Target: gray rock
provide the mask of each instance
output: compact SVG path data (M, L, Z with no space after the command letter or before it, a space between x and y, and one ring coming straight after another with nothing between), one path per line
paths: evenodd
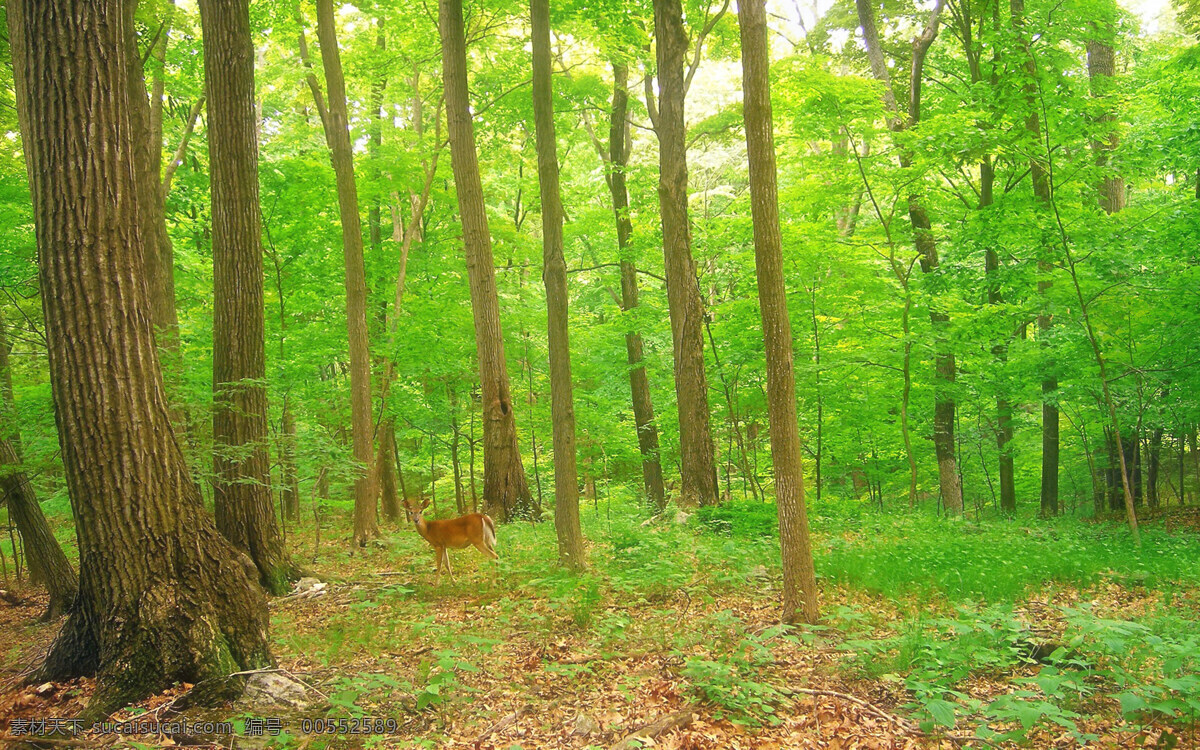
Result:
M586 714L580 714L576 716L571 733L572 736L587 737L600 731L600 727L597 721Z

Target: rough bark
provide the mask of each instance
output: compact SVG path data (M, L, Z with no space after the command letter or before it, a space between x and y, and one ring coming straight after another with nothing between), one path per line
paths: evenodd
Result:
M171 427L154 336L138 218L131 107L130 67L139 65L129 46L132 20L121 0L67 0L52 4L23 0L7 5L20 116L37 232L40 282L57 427L79 546L81 576L75 605L34 680L59 680L96 673L97 687L83 718L99 719L116 708L181 682L205 685L196 698L226 696L238 686L227 675L270 664L267 607L252 563L221 536L204 508Z
M628 98L628 68L624 63L613 62L614 83L610 125L608 158L610 169L608 180L616 223L621 275L621 309L627 313L639 306L636 265L631 258L631 245L632 226L626 172L630 156L630 128L627 120ZM656 511L662 512L666 502L656 422L647 373L643 360L643 344L640 332L632 328L625 335L633 413L642 463L643 486Z
M33 489L20 465L20 459L13 443L0 434L0 506L7 503L10 517L20 534L32 582L43 584L51 596L43 620L54 619L67 612L74 600L77 589L77 577L48 524Z
M543 280L546 291L555 488L555 519L560 565L579 571L585 568L583 537L580 524L575 419L570 356L568 294L563 245L563 208L561 199L553 102L549 0L531 0L533 102L541 207L543 250Z
M935 339L935 399L933 440L939 469L939 482L943 501L949 513L957 514L963 511L962 493L955 451L954 429L956 404L952 390L956 375L956 360L944 336L950 317L943 311L931 306L930 317ZM913 39L910 72L910 96L907 115L902 114L896 100L874 17L874 10L870 0L856 0L856 8L872 74L884 87L883 100L889 113L888 126L895 132L906 130L919 122L924 60L930 46L937 36L943 3L938 0L922 33ZM936 274L940 264L937 246L922 194L913 191L908 197L907 202L915 249L919 252L922 272L927 275ZM900 161L904 168L912 165L912 154L901 150Z
M1120 212L1126 205L1126 193L1124 179L1117 173L1110 171L1110 154L1118 148L1121 138L1115 126L1116 116L1112 111L1107 111L1098 118L1097 124L1102 131L1099 137L1093 140L1092 146L1097 166L1102 170L1098 188L1100 204L1106 213L1110 215ZM1091 95L1098 98L1105 98L1110 92L1115 71L1115 53L1110 36L1112 31L1096 27L1094 37L1087 41L1087 58Z
M757 277L767 371L767 396L784 580L783 621L815 623L820 616L804 495L804 484L796 406L792 341L784 277L769 82L769 52L765 0L741 0L738 5L743 75L743 99Z
M201 0L200 7L204 43L213 236L214 299L213 304L213 379L214 503L217 528L256 563L263 587L274 594L285 594L291 572L274 512L270 484L265 357L262 257L254 80L254 53L247 0Z
M686 90L684 60L688 47L680 0L654 0L654 22L659 90L657 132L659 143L659 195L667 292L673 343L675 382L678 408L681 474L681 502L686 505L712 505L719 502L714 446L711 434L708 389L703 350L704 310L692 255L687 191L688 183L684 105Z
M354 539L359 546L365 545L368 539L379 535L373 463L370 363L366 306L367 295L364 262L364 249L347 112L346 90L338 43L332 0L317 0L318 36L328 95L325 132L336 177L340 218L342 229L350 366L353 455L359 467L355 480Z
M445 92L451 156L471 294L483 411L484 473L484 512L500 522L533 515L532 503L518 446L515 418L506 363L490 237L478 165L474 133L468 98L465 36L461 0L439 0L439 12Z

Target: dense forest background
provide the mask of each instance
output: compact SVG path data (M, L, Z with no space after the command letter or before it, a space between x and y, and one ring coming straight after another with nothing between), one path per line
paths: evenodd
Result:
M171 431L199 499L234 546L250 552L266 591L285 595L304 572L332 578L391 566L397 533L415 556L404 505L428 502L430 519L489 512L515 547L505 575L548 587L548 605L586 632L601 601L656 603L710 566L732 565L714 593L783 575L784 621L816 621L813 563L831 621L853 641L860 604L841 585L901 599L919 585L935 592L882 617L916 617L911 633L940 629L913 613L970 599L984 607L960 618L994 631L1017 665L1033 663L1018 616L986 607L1022 601L1029 586L1061 576L1080 591L1104 579L1145 588L1185 583L1195 606L1194 541L1159 529L1172 507L1197 503L1200 487L1200 77L1200 12L1190 3L1151 8L1098 0L765 3L779 239L800 441L799 459L772 460L776 413L767 377L789 346L763 300L763 230L745 66L744 10L726 2L554 2L541 22L524 4L468 2L463 12L464 71L451 45L454 4L250 2L248 45L186 0L128 2L137 68L131 130L137 156L139 260ZM84 539L70 461L106 463L70 441L52 389L55 342L108 335L99 307L77 299L75 331L47 312L46 229L35 226L40 157L18 117L20 49L11 31L0 44L0 462L40 506L65 553L71 597L49 603L49 615L69 610ZM899 672L923 737L992 706L992 725L1060 725L1085 742L1061 686L1040 686L1038 717L952 692L962 679L918 675L915 655ZM1183 624L1154 631L1183 654L1150 677L1112 712L1136 731L1195 716L1200 696ZM753 694L757 630L747 624L750 666L683 670L711 704L756 726L790 693ZM14 509L0 541L5 581L39 569ZM474 592L512 605L495 579L448 589ZM876 533L890 557L855 551L852 536ZM1083 646L1058 633L1049 652L1083 661ZM115 709L149 692L126 686L103 695ZM627 581L613 572L629 550L646 565ZM450 650L424 676L464 674ZM1070 609L1069 626L1096 636L1095 622ZM582 579L545 578L555 559ZM699 557L665 564L679 546L697 546ZM787 643L800 651L822 632L819 625ZM926 656L950 665L978 648ZM249 671L272 659L263 654L232 662ZM454 701L431 698L417 707L453 711ZM777 481L786 464L804 482ZM391 688L359 680L362 695ZM281 652L302 651L298 635Z

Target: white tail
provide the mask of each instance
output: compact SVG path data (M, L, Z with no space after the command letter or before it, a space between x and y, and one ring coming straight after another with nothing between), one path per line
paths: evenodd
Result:
M436 566L435 588L440 582L441 571L443 564L452 581L454 580L449 560L448 549L461 549L472 545L488 556L497 559L495 526L493 521L488 515L475 513L448 520L425 520L422 513L429 504L428 499L419 507L413 507L406 499L405 504L410 518L419 533L434 549Z

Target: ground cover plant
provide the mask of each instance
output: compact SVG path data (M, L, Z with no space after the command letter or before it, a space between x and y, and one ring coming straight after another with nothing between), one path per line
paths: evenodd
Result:
M357 551L341 544L347 525L324 529L317 548L311 525L289 529L289 545L308 573L328 584L323 596L282 598L272 605L272 646L281 667L327 697L313 719L392 721L391 730L363 738L291 733L269 738L269 746L473 747L475 742L494 747L604 747L666 713L693 712L691 728L664 741L687 747L809 746L835 734L861 746L897 741L933 747L946 742L1058 747L1147 743L1185 747L1196 741L1200 537L1185 525L1195 516L1186 511L1147 523L1140 553L1120 525L1059 519L1047 525L1034 518L954 522L962 547L941 544L946 522L923 512L887 514L841 499L813 509L814 549L826 617L819 625L790 627L775 622L773 603L780 585L778 539L763 531L761 503L727 505L715 531L709 514L680 514L672 507L660 516L607 499L582 513L592 566L582 575L555 570L553 528L541 523L504 526L494 564L471 550L455 554L456 580L435 587L429 548L408 524L389 529L380 542ZM9 610L5 705L16 716L58 711L89 696L88 682L42 695L14 683L52 636L53 626L22 621ZM986 552L1000 540L1020 537L1022 545L1006 557L1021 570L984 585L997 560ZM242 733L255 716L228 709L221 717ZM153 713L161 698L130 710ZM42 600L34 596L18 613L36 610Z

